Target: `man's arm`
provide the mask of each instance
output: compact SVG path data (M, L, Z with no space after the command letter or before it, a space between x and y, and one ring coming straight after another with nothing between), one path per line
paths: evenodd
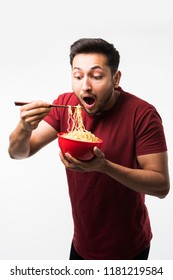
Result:
M140 165L142 169L132 169L122 166L116 164L108 161L106 161L105 168L105 173L118 181L129 188L135 191L140 192L161 198L164 198L168 194L170 186L169 179L168 167L167 152L162 153L158 153L139 156L137 158Z
M32 155L47 144L57 138L57 132L52 127L42 120L49 112L50 108L48 103L41 101L37 101L26 105L22 106L20 112L20 120L17 126L14 130L10 135L9 140L9 147L8 151L11 158L20 159L26 158Z
M168 163L167 152L151 154L139 156L138 155L137 159L142 169L136 169L130 168L117 164L106 159L104 155L99 149L95 147L94 152L97 157L88 163L79 161L75 159L68 153L64 155L61 152L60 155L61 159L65 166L70 169L82 172L89 172L96 171L104 173L116 180L125 186L135 191L144 193L149 195L156 196L160 198L164 198L168 194L170 186L168 167Z

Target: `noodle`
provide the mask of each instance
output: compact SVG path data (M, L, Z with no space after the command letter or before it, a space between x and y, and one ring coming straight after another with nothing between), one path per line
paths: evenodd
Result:
M68 133L63 134L63 137L66 138L70 139L83 141L90 142L99 142L99 138L89 131L86 130L82 119L82 107L79 105L72 109L72 108L69 104L68 109L68 122L67 120L68 127L67 129Z

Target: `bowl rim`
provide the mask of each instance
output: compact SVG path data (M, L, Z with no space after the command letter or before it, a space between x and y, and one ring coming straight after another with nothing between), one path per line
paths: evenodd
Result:
M82 143L95 144L99 144L97 143L102 144L103 143L103 139L102 139L98 137L97 137L99 141L95 142L92 142L79 140L68 138L61 136L64 134L68 134L68 132L59 132L58 134L57 132L57 137L63 138L63 139L76 142Z

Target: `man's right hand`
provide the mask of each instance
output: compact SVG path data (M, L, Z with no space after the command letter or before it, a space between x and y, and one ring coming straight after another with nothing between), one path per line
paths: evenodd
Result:
M22 106L20 109L20 114L21 120L20 122L22 130L29 131L31 132L32 131L37 128L38 125L41 120L50 112L51 108L49 103L42 101L34 101Z

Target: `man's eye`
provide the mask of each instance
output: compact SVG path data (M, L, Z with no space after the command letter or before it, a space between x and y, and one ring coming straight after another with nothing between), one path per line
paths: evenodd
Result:
M75 79L79 80L83 77L80 76L74 76Z
M97 76L99 75L93 75L93 78L97 80L99 80L103 77L101 75Z

